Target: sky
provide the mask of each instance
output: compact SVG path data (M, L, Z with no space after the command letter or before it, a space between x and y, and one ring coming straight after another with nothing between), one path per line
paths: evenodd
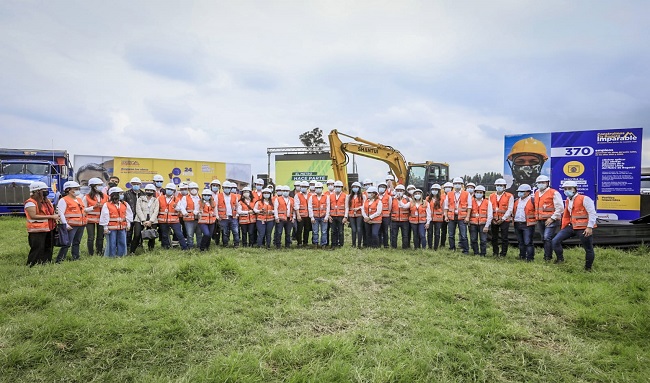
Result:
M503 170L504 135L538 132L647 127L650 120L650 46L649 1L526 1L520 0L466 1L317 1L165 1L61 1L3 0L0 4L0 146L9 148L66 149L72 154L167 158L207 161L250 163L254 174L267 172L267 147L300 146L299 135L318 126L326 135L332 129L395 147L411 162L431 161L449 162L452 176ZM388 167L380 161L358 160L360 178L382 179ZM650 166L650 131L645 128L643 166Z

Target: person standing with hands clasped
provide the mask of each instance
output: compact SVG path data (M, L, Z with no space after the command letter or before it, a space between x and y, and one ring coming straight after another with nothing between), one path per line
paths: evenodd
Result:
M315 193L310 196L308 200L308 213L311 220L313 230L312 237L312 244L318 248L324 247L327 242L327 231L330 209L330 201L327 195L323 195L323 186L321 182L315 182Z
M366 224L366 236L371 247L375 248L379 248L379 232L382 221L382 210L383 208L381 199L378 198L378 193L377 188L373 186L369 186L366 191L367 195L367 198L363 204L362 215Z
M57 209L60 215L61 223L66 225L71 243L67 246L62 246L59 251L58 255L56 259L56 263L60 263L66 258L68 249L72 246L72 260L78 260L80 257L80 244L87 221L85 209L83 202L80 197L80 185L74 181L69 181L64 184L64 196L60 198L57 205Z
M270 249L273 228L275 223L274 208L274 204L271 195L271 190L265 187L262 191L262 198L256 202L253 209L257 217L256 225L257 227L257 247Z
M555 236L552 242L554 250L557 256L555 263L560 263L564 262L562 242L567 239L576 236L580 239L581 244L585 251L585 271L591 271L595 256L593 245L593 230L596 226L597 215L593 200L589 197L578 193L577 188L577 182L570 180L564 182L562 187L565 195L567 196L562 218L562 228L559 233Z
M157 229L157 220L159 212L159 202L156 195L157 193L156 187L152 184L148 184L144 190L144 195L139 197L136 203L136 213L134 218L135 224L141 225L141 230L150 229ZM147 243L149 252L154 249L156 238L150 238Z
M199 242L199 247L200 251L205 251L209 249L211 240L211 235L214 230L217 217L216 204L214 200L212 191L209 189L204 189L201 194L202 194L201 200L197 204L199 211L195 217L198 219L198 229L203 233Z
M285 248L290 248L291 244L291 231L293 224L293 217L294 213L293 204L293 200L289 197L290 191L289 186L280 185L276 187L277 197L273 200L274 208L275 225L274 244L277 249L281 249L281 242L283 231L285 235Z
M133 218L133 214L129 205L124 200L123 190L118 187L112 187L107 191L110 197L108 202L102 208L100 219L100 225L104 227L104 233L108 240L106 256L111 258L116 257L122 257L127 254L126 236L131 224Z
M361 191L361 185L358 181L351 184L350 194L346 198L347 217L350 223L352 239L352 248L362 248L363 231L364 229L363 222L362 209L364 201L363 195Z
M509 246L509 238L508 238L510 223L513 210L514 200L514 196L510 193L505 191L507 184L504 178L499 178L494 182L496 193L490 194L489 201L492 206L493 216L491 224L492 246L493 256L498 256L505 257ZM500 243L501 248L498 247Z
M466 190L462 190L464 181L459 176L453 179L453 190L448 193L444 204L445 220L448 224L449 246L450 250L456 250L455 241L455 232L458 226L459 232L460 246L463 254L469 254L469 246L467 238L467 226L469 223L472 207L472 196Z
M30 197L25 203L24 208L26 216L28 237L30 249L27 262L27 266L31 267L37 264L42 264L51 262L53 254L54 231L59 215L55 213L54 207L47 197L49 193L48 187L44 182L36 181L30 185Z
M531 191L530 185L526 184L522 184L517 188L518 198L513 205L514 223L514 227L518 242L519 252L519 259L531 262L534 260L534 254L533 235L537 221L534 206L532 202Z
M428 202L423 199L423 191L420 189L416 189L413 193L413 199L405 204L397 204L401 207L409 207L409 221L413 235L414 249L426 249L426 231L430 224L431 218L431 214Z
M104 251L104 235L103 228L99 225L99 221L102 207L108 200L108 194L102 192L103 186L103 181L99 178L92 178L87 182L90 189L89 193L83 196L82 200L84 204L87 217L87 223L86 227L87 235L87 245L88 251L91 256L95 254L95 250L98 255L103 255Z
M474 255L486 256L487 240L487 233L491 224L493 215L492 206L488 200L484 198L485 194L485 188L482 184L475 187L475 191L473 195L472 210L469 229L470 233L471 245ZM480 240L480 249L479 246L479 238Z

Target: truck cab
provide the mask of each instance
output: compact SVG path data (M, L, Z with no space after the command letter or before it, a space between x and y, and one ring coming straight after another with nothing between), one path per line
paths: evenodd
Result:
M441 187L445 182L449 181L449 164L428 161L424 163L408 163L408 173L405 186L410 185L414 185L417 189L421 189L424 193L426 195L433 184L439 184Z

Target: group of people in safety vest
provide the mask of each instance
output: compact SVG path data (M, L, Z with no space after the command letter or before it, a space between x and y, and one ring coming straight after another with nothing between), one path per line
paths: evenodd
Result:
M71 243L60 248L56 261L63 261L72 247L72 259L79 259L79 246L86 228L89 255L103 254L109 257L122 256L146 244L149 250L153 249L158 235L163 248L171 248L173 239L184 250L195 248L204 251L209 249L211 240L229 247L231 234L234 247L291 247L295 239L297 247L338 248L344 245L344 227L351 227L352 247L398 248L398 238L402 248L433 249L444 248L447 236L449 249L470 253L484 257L487 252L487 233L491 232L493 256L506 257L509 227L512 221L519 245L519 258L528 261L534 260L533 234L537 227L544 241L544 260L551 260L555 250L557 264L563 262L562 240L578 235L586 252L585 268L590 271L594 258L592 232L597 217L591 198L578 193L576 183L568 180L562 187L567 198L564 202L559 192L550 188L548 176L538 176L534 194L530 184L519 185L516 198L506 190L506 180L498 179L495 183L496 192L487 196L485 186L466 183L460 177L442 185L434 184L427 193L413 186L395 185L392 176L375 186L371 180L352 183L349 193L344 191L342 181L328 180L325 185L316 181L296 181L292 189L285 185L265 185L262 179L255 180L253 188L245 187L239 191L236 184L214 180L203 190L197 183L165 184L160 174L144 187L139 177L132 178L127 192L118 186L119 179L113 176L107 188L99 178L89 179L89 192L81 196L79 183L68 181L55 209L47 198L47 185L36 181L30 186L31 198L25 202L30 248L28 265L52 261L53 232L57 222L66 226ZM460 241L456 246L456 230ZM102 246L105 235L107 246Z

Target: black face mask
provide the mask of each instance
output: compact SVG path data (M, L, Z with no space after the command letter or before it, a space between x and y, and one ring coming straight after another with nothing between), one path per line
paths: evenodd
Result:
M41 192L43 197L47 198L49 194L49 191L45 190L44 190Z
M116 187L117 185L117 183L113 182L109 182L108 184L109 188Z
M152 192L146 192L146 195L149 196L153 196L154 193Z

